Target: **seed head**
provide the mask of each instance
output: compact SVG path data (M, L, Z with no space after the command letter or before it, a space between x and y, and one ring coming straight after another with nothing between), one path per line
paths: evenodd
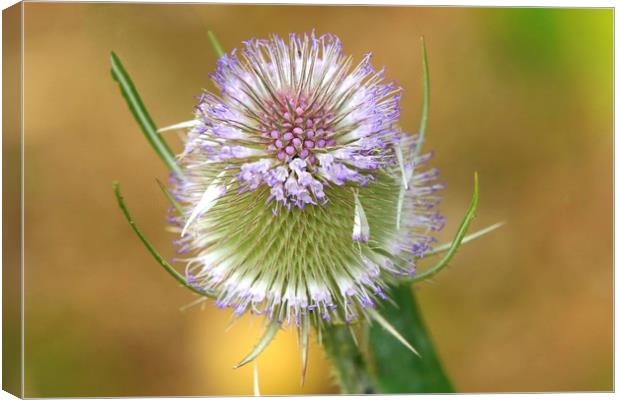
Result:
M440 187L437 169L420 170L431 155L416 156L416 139L398 128L400 88L384 79L384 71L372 67L369 53L354 67L352 57L343 54L341 41L333 35L311 35L291 34L287 42L276 35L266 40L252 39L244 43L243 49L220 57L216 70L211 76L221 95L205 92L200 98L182 153L177 157L184 176L172 176L173 193L181 206L171 221L180 231L179 252L186 253L186 277L193 285L216 296L219 307L231 307L238 316L247 312L264 315L271 320L299 325L311 323L317 328L331 322L351 322L387 296L383 293L389 283L415 273L416 261L430 249L433 231L442 228L444 218L433 210L439 200L435 193Z

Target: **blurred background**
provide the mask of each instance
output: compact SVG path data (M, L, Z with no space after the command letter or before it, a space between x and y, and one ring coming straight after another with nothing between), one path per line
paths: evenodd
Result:
M210 305L178 310L196 298L171 280L146 252L119 212L111 188L112 180L120 180L130 209L147 235L167 258L173 258L172 235L165 231L166 204L154 178L165 179L167 170L146 142L109 74L109 53L113 49L123 61L157 124L161 126L191 119L196 94L214 88L208 77L216 61L206 37L207 28L215 32L227 50L252 37L316 30L340 35L347 52L358 58L372 50L374 63L403 86L402 125L415 132L419 119L421 84L420 36L425 35L430 59L431 107L427 148L436 150L435 162L448 186L442 208L449 221L440 238L449 241L469 203L474 170L480 174L481 200L474 230L504 219L506 227L462 248L448 270L432 282L417 286L423 312L449 375L461 392L546 391L612 391L612 145L613 15L611 9L553 9L99 4L25 3L25 396L251 395L251 368L231 369L260 335L260 319L245 318L229 328L229 313ZM318 345L312 349L307 383L301 388L297 343L293 331L280 335L258 361L263 394L336 393L327 362ZM18 142L4 148L5 152L19 152Z

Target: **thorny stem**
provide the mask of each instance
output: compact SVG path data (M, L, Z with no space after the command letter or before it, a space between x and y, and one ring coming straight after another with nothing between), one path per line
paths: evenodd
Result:
M370 376L367 369L366 361L354 340L348 326L344 325L334 325L330 326L326 326L321 330L323 347L334 368L335 373L342 393L347 394L372 394L376 392Z
M453 393L454 389L442 366L428 330L424 322L413 291L407 284L391 288L391 295L396 305L385 303L380 313L420 352L420 357L409 351L379 324L373 324L370 329L369 348L371 354L370 359L364 356L356 344L348 326L325 326L322 331L322 344L331 362L342 393L353 394L396 393Z

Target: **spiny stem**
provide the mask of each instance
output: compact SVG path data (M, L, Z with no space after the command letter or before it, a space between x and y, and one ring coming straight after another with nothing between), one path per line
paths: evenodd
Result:
M356 344L347 325L332 325L322 328L322 344L333 366L342 393L347 394L371 394L376 392L372 380L367 371L366 361Z

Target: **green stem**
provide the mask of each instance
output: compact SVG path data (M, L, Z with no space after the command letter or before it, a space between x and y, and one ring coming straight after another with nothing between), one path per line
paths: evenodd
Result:
M375 393L371 379L367 371L366 362L356 343L348 326L338 325L333 325L322 328L322 344L325 351L333 366L342 393L349 394L370 394Z
M370 350L375 363L377 381L379 390L383 393L454 393L454 389L442 367L428 331L425 325L413 292L407 284L392 288L390 295L397 307L390 303L386 302L380 311L382 316L420 353L420 357L406 350L401 343L376 323L370 329Z

